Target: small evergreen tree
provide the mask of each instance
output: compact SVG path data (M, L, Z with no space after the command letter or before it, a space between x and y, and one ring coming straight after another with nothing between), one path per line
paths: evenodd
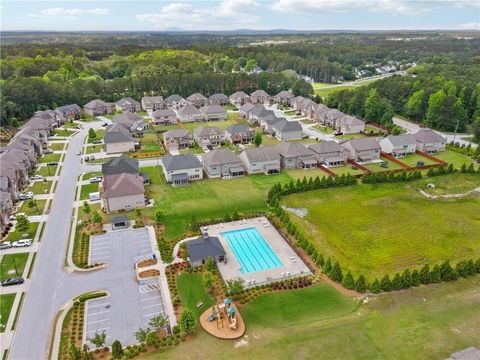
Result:
M377 294L381 292L381 286L379 280L377 278L369 285L369 289L371 293Z
M160 210L157 210L155 214L155 221L158 225L166 223L165 222L166 215L164 211Z
M85 215L86 215L90 214L91 210L91 208L88 202L86 201L83 202L83 206L82 210Z
M330 273L330 278L336 282L341 283L343 278L343 276L341 268L338 261L337 260L334 264Z
M332 269L331 261L330 258L326 258L328 259L326 260L324 265L322 269L324 273L328 275Z
M209 256L206 261L205 264L205 269L210 272L215 270L216 268L215 262L212 257Z
M388 274L386 274L382 279L380 283L381 287L381 290L385 292L388 292L392 290L392 283L390 278Z
M420 271L420 275L419 273L420 278L420 282L423 284L427 284L431 283L431 278L430 269L428 264L425 264Z
M342 282L342 285L347 289L354 289L355 285L353 277L351 272L349 271L348 271Z
M195 214L192 214L190 222L190 230L193 231L197 231L198 227L197 219L196 218Z
M415 269L412 271L411 278L411 285L415 287L419 286L421 282L420 279L420 275L417 269Z
M19 232L23 232L28 231L28 230L30 226L30 222L26 216L24 215L18 215L16 218L17 223L16 224L16 228Z
M262 136L261 132L257 131L256 130L253 141L255 146L258 147L262 144Z
M180 326L182 330L186 333L189 333L193 331L195 326L195 317L192 311L188 309L184 309L182 313L180 319Z
M392 289L394 290L398 290L402 289L403 285L402 279L399 273L396 273L392 281Z
M115 340L112 344L111 348L112 350L112 356L116 359L121 359L123 355L124 355L122 346L119 340Z
M95 139L96 137L96 133L94 129L92 128L90 128L88 132L88 135L89 139Z
M440 269L438 265L435 265L430 273L431 282L434 283L439 283L441 282L441 278Z
M440 276L442 281L450 281L455 280L459 277L451 266L448 260L445 260L440 266Z
M364 275L360 275L356 281L355 284L355 289L357 292L364 293L366 290L366 283Z
M402 274L402 278L403 288L408 288L412 286L412 281L411 274L409 269L405 269L403 273Z
M202 277L202 281L203 285L206 289L212 289L215 281L215 276L209 271L205 271Z
M92 218L93 222L98 224L102 222L103 220L102 216L101 215L98 211L95 211L93 214Z

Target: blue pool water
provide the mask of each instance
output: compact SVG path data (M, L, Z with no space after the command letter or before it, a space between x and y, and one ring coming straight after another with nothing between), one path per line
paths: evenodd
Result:
M282 263L256 228L255 227L220 233L227 241L241 267L240 271L243 273L249 273L256 272L273 268L281 267Z

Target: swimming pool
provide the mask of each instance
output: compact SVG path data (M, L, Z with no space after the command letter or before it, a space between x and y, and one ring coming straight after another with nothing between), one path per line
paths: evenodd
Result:
M254 227L226 232L220 233L227 241L241 267L241 273L251 273L274 268L281 267L282 263L256 228Z

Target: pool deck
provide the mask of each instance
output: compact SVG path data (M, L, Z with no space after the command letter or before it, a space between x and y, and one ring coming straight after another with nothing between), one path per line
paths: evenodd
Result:
M227 263L218 263L218 268L222 276L225 281L236 278L241 278L245 280L244 287L246 288L291 277L303 276L311 274L309 269L280 234L268 220L265 216L256 218L248 219L202 227L202 231L207 231L210 236L217 237L225 250ZM256 272L244 273L240 271L241 265L237 260L226 239L220 233L250 228L256 228L282 263L281 267L272 268Z

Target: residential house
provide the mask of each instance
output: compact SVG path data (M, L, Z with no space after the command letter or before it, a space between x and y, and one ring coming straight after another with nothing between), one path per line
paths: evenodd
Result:
M329 109L329 110L323 113L323 116L320 122L321 125L327 126L332 128L335 129L337 120L344 116L345 116L345 114L337 109Z
M178 150L193 147L194 143L194 139L192 134L188 130L184 129L173 129L169 130L163 134L164 144L167 149L174 149Z
M162 160L163 170L166 182L172 184L173 187L187 185L191 181L199 180L203 179L203 167L199 159L195 156L191 154L184 154L180 155L166 155Z
M380 140L380 145L382 151L395 157L404 157L409 154L415 153L417 143L414 135L408 134L394 136L394 134Z
M94 116L102 116L110 114L113 114L115 111L115 104L111 103L108 103L98 99L95 99L84 105L84 111L87 115Z
M255 135L255 130L251 128L245 124L236 124L231 126L226 129L226 138L233 144L243 144L252 143Z
M145 200L145 190L143 177L138 174L122 173L121 174L105 175L99 189L101 194L102 208L109 213L117 211L127 211L144 207L146 203Z
M278 104L287 105L289 105L290 106L295 96L289 91L282 91L275 95L274 98L274 102Z
M191 104L188 104L179 110L178 109L178 113L179 119L183 122L196 122L204 120L204 113L201 112L198 108Z
M308 169L317 167L317 161L315 157L315 153L301 143L297 142L282 142L275 146L275 150L279 153L280 159L280 164L282 168L301 168Z
M205 264L208 258L212 258L216 262L222 262L226 259L226 254L225 250L217 237L207 236L209 234L205 233L197 239L192 240L188 242L187 247L187 251L189 259L190 264L195 267L200 266Z
M130 133L139 134L143 133L144 130L148 129L148 124L143 117L139 116L134 113L130 112L124 112L124 113L116 115L111 119L114 124L118 124L126 128Z
M295 96L291 102L291 106L295 109L297 114L301 114L302 109L302 105L305 100L307 100L305 97L301 96Z
M229 104L229 99L225 94L221 93L217 93L210 96L209 97L209 104L212 105L217 105L224 106Z
M70 104L72 105L67 105L55 108L55 112L56 112L66 121L80 120L81 116L81 109L79 105L75 104Z
M300 140L302 139L302 128L301 124L297 121L289 121L285 119L281 119L283 120L276 122L271 126L273 131L276 138L281 141Z
M315 118L316 110L318 105L317 103L310 99L305 99L302 104L301 107L301 112L306 118L314 120Z
M203 155L202 161L203 165L205 171L209 177L233 177L244 176L245 170L239 157L230 150L225 148L221 148L209 152Z
M132 113L141 111L141 104L137 101L133 99L130 97L125 97L119 100L120 101L115 102L115 106L117 110L120 110L128 112L132 112Z
M335 120L335 128L338 133L347 134L357 134L365 131L365 122L353 116L349 115L345 115Z
M209 127L197 126L194 131L194 138L198 145L202 147L210 146L215 147L220 146L225 140L225 131L217 127Z
M254 104L264 104L269 102L270 98L270 96L266 91L262 90L255 90L250 96L250 102Z
M322 142L315 143L308 146L308 148L314 152L316 160L320 163L325 165L329 167L342 166L346 164L348 157L348 150L334 141L320 141Z
M203 114L206 121L222 121L227 119L227 110L223 107L219 105L208 105L200 108L200 110Z
M257 147L253 148L247 149L238 154L245 168L249 174L265 173L266 174L275 174L280 172L280 156L278 152L275 147Z
M147 97L142 97L141 100L141 105L142 109L148 113L151 116L154 111L165 109L167 108L167 104L164 100L162 96L149 96Z
M242 106L244 104L249 101L249 95L242 91L238 91L230 95L229 99L231 104L238 107Z
M167 105L167 107L173 110L178 110L182 108L182 107L186 105L186 100L179 95L177 94L173 94L166 98L165 101Z
M4 230L5 224L6 226L9 222L9 215L11 212L13 208L13 203L11 195L7 192L2 190L0 190L0 230Z
M349 151L348 158L357 162L371 162L380 159L381 151L380 143L377 139L373 138L363 138L359 139L354 139L343 142L340 144L343 146Z
M160 109L152 112L151 115L152 119L152 123L155 125L167 125L176 124L176 113L171 109Z
M430 129L423 128L414 134L416 142L416 149L422 151L426 153L431 154L436 152L445 150L447 140L442 136Z
M102 164L102 173L104 177L108 175L112 175L124 173L133 174L139 174L139 161L122 155L111 159L105 163Z
M256 105L248 111L248 119L250 120L250 124L252 125L258 123L259 123L260 118L263 118L269 116L267 115L275 116L275 114L272 110L268 110L262 105Z
M0 175L2 178L2 186L1 190L5 191L10 192L12 196L12 200L16 200L18 197L18 192L28 185L28 169L22 161L14 155L10 153L3 152L0 156Z
M268 115L260 117L259 120L259 124L262 129L263 132L270 135L274 135L275 134L274 125L275 125L280 122L286 121L286 119L284 118L279 118L275 116L277 115L272 114L268 114Z
M198 108L205 106L209 104L209 100L203 95L199 93L195 93L186 98L187 103L193 105Z
M324 119L326 115L326 111L327 112L331 109L326 106L327 105L321 104L317 104L317 106L315 109L315 113L313 119L317 122L321 124L324 124Z
M135 150L135 142L133 137L130 133L128 129L123 126L119 124L114 124L107 126L106 131L104 137L105 150L107 154L113 154L120 153L131 152Z
M255 105L249 102L247 102L239 108L239 114L241 118L247 118L249 117L249 113L253 108L257 106L259 107L262 105Z

